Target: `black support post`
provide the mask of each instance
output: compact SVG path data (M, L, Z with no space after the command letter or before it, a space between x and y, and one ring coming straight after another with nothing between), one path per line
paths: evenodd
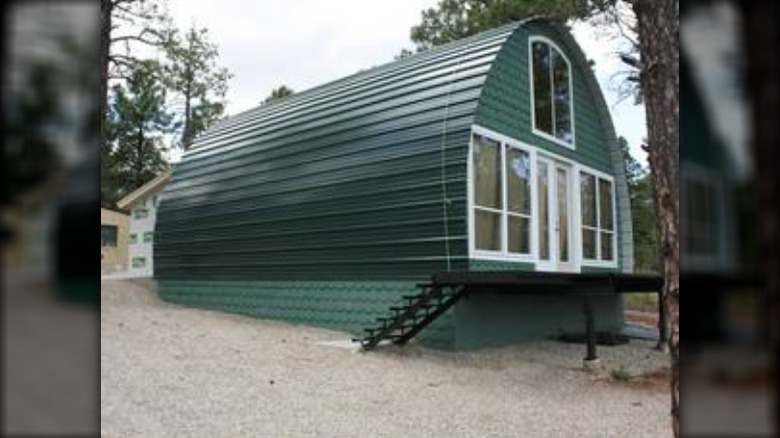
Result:
M596 343L595 318L593 308L592 297L590 293L584 295L584 310L585 320L587 353L585 359L587 361L597 360Z

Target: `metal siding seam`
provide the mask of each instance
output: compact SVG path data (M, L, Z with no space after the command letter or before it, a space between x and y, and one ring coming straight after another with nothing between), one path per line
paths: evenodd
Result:
M451 271L451 259L449 239L449 231L448 216L447 212L449 201L447 194L446 181L446 145L447 125L449 113L449 108L451 93L455 85L458 76L460 72L459 68L465 54L473 42L469 41L461 50L456 66L447 94L444 111L444 116L442 124L442 133L440 146L441 156L441 176L442 198L442 210L444 230L444 238L447 272Z

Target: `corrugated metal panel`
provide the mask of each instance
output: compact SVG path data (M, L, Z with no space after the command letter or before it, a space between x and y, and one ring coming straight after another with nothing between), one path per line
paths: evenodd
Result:
M399 296L411 293L415 288L415 282L398 281L299 281L291 278L286 281L204 281L166 280L160 294L166 300L194 307L219 310L259 318L278 319L298 324L304 324L349 331L355 334L361 333L363 328L375 325L377 315L384 315L390 306L396 304ZM448 349L454 348L454 337L452 311L421 333L421 340L428 345Z
M224 120L199 138L178 166L164 192L156 238L156 269L160 279L214 280L361 279L388 280L418 279L447 268L448 257L453 268L466 268L465 176L468 135L485 78L497 53L517 25L510 25L416 56L367 71ZM446 228L444 218L443 185L448 199Z

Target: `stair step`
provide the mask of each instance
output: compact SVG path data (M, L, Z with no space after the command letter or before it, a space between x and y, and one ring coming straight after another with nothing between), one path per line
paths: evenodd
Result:
M408 300L416 300L420 299L424 297L423 295L405 295L401 298Z

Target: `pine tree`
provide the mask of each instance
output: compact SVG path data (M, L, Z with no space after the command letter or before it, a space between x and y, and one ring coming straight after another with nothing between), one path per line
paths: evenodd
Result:
M227 90L227 83L231 75L227 69L219 67L215 62L219 55L217 46L209 42L207 30L193 27L182 36L177 33L165 44L168 57L166 68L167 85L176 95L183 108L180 115L182 128L179 136L179 145L186 150L190 147L196 137L222 116L225 108L225 97Z
M160 77L161 69L156 61L141 61L136 65L125 84L118 84L113 87L110 103L108 130L108 136L111 146L110 154L104 158L103 169L104 174L101 190L105 202L111 203L147 182L169 167L163 153L166 149L163 136L170 133L177 127L173 120L173 115L165 108L166 90Z

